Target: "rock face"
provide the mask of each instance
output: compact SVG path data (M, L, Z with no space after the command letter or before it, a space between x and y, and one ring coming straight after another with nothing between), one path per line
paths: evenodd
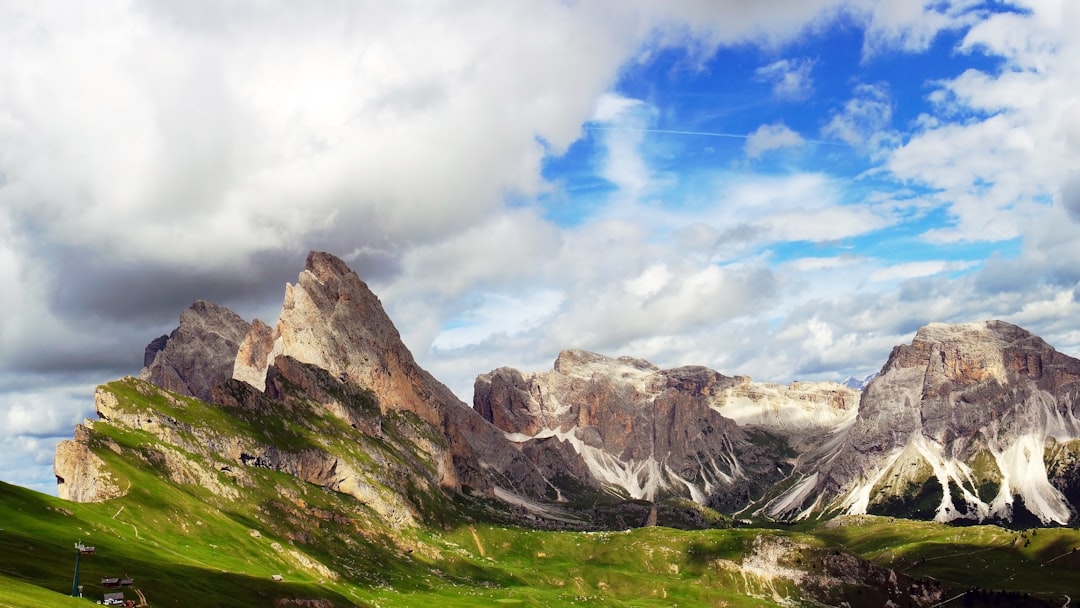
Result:
M181 314L179 327L170 335L157 338L147 346L144 356L144 368L140 375L144 379L176 393L208 399L214 386L232 376L235 358L241 342L248 333L249 324L232 311L213 303L199 300Z
M233 368L233 377L264 391L268 370L282 355L324 370L334 377L372 392L383 413L390 410L411 412L435 428L448 440L445 446L432 446L432 456L437 464L441 486L457 492L463 485L487 493L493 493L497 478L513 478L517 491L536 498L548 494L550 485L537 468L496 431L477 416L446 387L417 364L378 299L365 284L343 261L327 253L312 252L296 284L286 286L285 298L277 326L273 331L257 319L239 346Z
M285 355L326 370L335 376L373 390L383 407L409 410L433 425L441 424L443 417L440 412L446 405L460 403L451 391L418 366L377 298L360 278L339 259L327 253L312 252L296 285L286 285L285 299L276 329L271 336L262 322L255 323L244 339L234 366L234 378L245 380L251 378L255 387L260 388L257 378L278 356Z
M956 325L932 324L919 330L911 344L896 347L879 375L865 388L857 417L825 467L801 469L803 481L766 508L777 517L836 507L850 513L891 513L939 519L1012 520L1020 508L1044 523L1067 523L1076 509L1062 492L1071 476L1053 458L1051 447L1080 439L1080 360L1059 353L1041 339L1020 328L1000 321ZM1050 483L1048 468L1056 472L1058 483Z
M745 429L721 413L727 409L744 418L747 425L774 421L791 428L804 426L808 420L821 420L822 425L836 424L831 418L849 419L854 411L855 393L838 385L829 385L828 390L791 389L751 383L748 378L730 378L701 366L662 370L644 360L625 357L615 359L576 349L561 352L551 372L525 373L505 367L477 377L473 407L527 451L538 442L558 438L574 449L586 466L588 484L617 488L635 499L656 500L669 495L686 496L702 504L725 508L745 505L751 494L780 479L794 462L784 440L757 429ZM789 392L804 397L802 403Z
M77 425L74 440L65 440L58 443L54 459L54 471L57 481L58 496L63 499L78 502L90 502L103 501L122 496L125 492L116 485L101 458L94 454L88 446L92 425L89 423Z

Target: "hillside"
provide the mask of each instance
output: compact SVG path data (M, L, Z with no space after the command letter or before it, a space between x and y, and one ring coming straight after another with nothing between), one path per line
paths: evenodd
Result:
M399 531L378 527L377 518L363 520L353 499L323 490L281 474L261 472L268 484L238 500L220 501L193 486L173 484L117 456L110 464L133 486L125 497L100 503L72 503L0 483L0 606L88 606L86 600L70 600L75 540L97 547L97 554L81 558L81 580L89 599L101 599L101 577L130 575L151 606L466 606L489 605L548 606L809 606L817 604L879 607L888 599L926 606L979 587L954 605L987 606L1062 606L1066 595L1080 598L1080 559L1072 549L1080 544L1080 533L1067 528L1014 532L991 526L956 528L941 524L866 517L796 530L748 529L684 531L655 527L619 532L586 533L541 531L485 521L481 517ZM316 516L326 512L351 513L352 521Z

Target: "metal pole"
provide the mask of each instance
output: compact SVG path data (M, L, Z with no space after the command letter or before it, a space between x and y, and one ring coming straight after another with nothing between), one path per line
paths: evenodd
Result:
M76 543L76 560L72 590L71 597L79 597L78 593L79 573L79 569L81 554L81 550L78 543Z

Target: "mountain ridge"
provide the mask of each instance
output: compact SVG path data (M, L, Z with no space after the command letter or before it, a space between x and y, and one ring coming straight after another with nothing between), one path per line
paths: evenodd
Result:
M435 484L451 495L471 491L542 519L588 521L580 506L606 495L634 513L636 500L654 504L685 500L704 508L784 519L881 512L938 520L1013 521L1014 512L1045 525L1069 523L1076 514L1080 488L1075 464L1080 426L1072 406L1080 401L1080 361L1059 352L1026 330L1001 321L959 324L932 323L918 330L911 344L896 346L880 372L860 391L838 383L796 382L786 385L763 383L693 365L664 370L641 358L606 356L577 349L562 350L549 372L523 372L504 367L476 377L472 409L417 363L375 295L341 259L312 251L296 283L286 285L281 314L274 329L257 319L250 323L216 304L199 301L181 314L178 330L149 343L142 378L167 390L232 407L250 407L261 399L285 404L298 393L369 436L379 438L378 418L394 412L416 416L426 427L410 444L432 462ZM73 441L57 448L56 469L65 497L88 499L117 495L104 470L84 448L90 426L83 425ZM332 395L346 394L350 385L364 390L375 410L353 418ZM933 509L910 505L915 496L938 501ZM1050 442L1056 442L1055 454L1037 458Z

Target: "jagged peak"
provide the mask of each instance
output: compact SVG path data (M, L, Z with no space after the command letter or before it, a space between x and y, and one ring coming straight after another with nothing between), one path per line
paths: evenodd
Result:
M651 372L660 370L657 366L646 360L638 358L623 356L616 358L593 352L580 349L566 349L560 352L552 368L557 372L569 375L589 373L598 369L610 369L618 367L626 367L641 371Z
M310 272L318 279L320 283L324 283L331 278L352 275L359 277L345 262L336 256L327 252L311 251L306 258L305 270Z
M978 337L996 339L1005 343L1023 339L1038 338L1034 334L1016 325L1000 320L985 320L976 322L956 323L952 324L948 323L935 322L925 325L916 332L915 341L938 342L952 341L958 339Z
M181 312L178 326L170 335L157 338L150 342L144 352L144 367L140 375L144 379L169 390L206 399L215 384L228 378L232 372L232 363L240 344L249 329L248 322L228 308L206 300L196 300L191 306Z

